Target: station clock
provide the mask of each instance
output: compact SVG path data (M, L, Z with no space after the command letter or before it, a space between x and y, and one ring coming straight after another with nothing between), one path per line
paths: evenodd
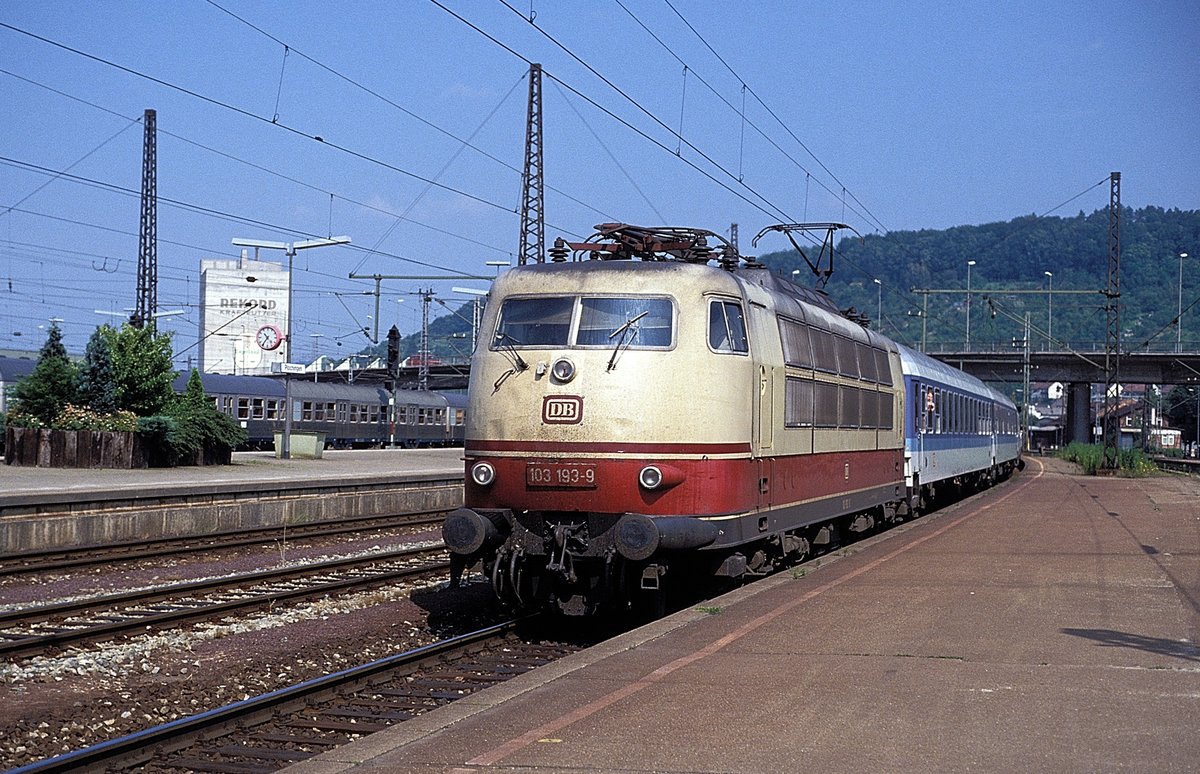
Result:
M271 351L277 349L283 341L284 335L277 326L267 324L259 328L256 334L256 341L258 345L262 350Z

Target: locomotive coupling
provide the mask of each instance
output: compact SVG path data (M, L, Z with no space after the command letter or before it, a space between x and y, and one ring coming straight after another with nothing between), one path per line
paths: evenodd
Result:
M618 553L630 561L641 561L647 559L660 549L671 550L687 550L700 548L709 545L717 539L720 531L716 525L696 518L679 516L654 518L641 514L626 513L617 521L615 542Z
M466 508L458 508L448 514L443 524L442 533L445 544L452 553L468 556L475 555L484 549L500 545L508 538L509 524L505 518L503 510L474 510Z

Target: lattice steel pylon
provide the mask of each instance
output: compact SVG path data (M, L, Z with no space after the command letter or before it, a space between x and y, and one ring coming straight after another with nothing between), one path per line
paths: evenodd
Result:
M1105 292L1106 300L1107 324L1105 358L1105 413L1103 425L1103 453L1100 470L1111 472L1119 468L1119 430L1120 328L1120 172L1113 172L1110 176L1109 232L1108 237L1109 251L1107 284Z
M157 310L157 226L156 213L157 207L156 178L156 110L146 109L144 113L144 141L142 171L138 266L135 308L129 320L132 325L139 328L147 326L154 330Z
M542 108L542 70L540 64L530 64L527 122L525 144L525 157L522 184L520 243L518 254L518 265L524 265L530 261L540 263L544 261L545 243Z

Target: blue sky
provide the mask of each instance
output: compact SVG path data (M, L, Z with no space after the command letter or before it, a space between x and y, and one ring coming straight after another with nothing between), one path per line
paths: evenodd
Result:
M174 89L0 26L0 334L0 348L38 348L50 318L60 318L69 350L80 351L94 327L134 303L143 109L158 111L159 308L186 312L162 321L180 353L195 342L200 260L237 257L234 236L281 241L347 234L355 246L316 249L297 256L295 351L342 354L369 342L354 331L373 324L373 283L348 279L349 272L448 276L445 281L385 280L381 330L395 323L407 334L420 326L419 286L453 299L452 287L485 287L463 276L495 273L486 263L515 257L529 60L543 64L547 237L580 238L604 220L726 229L739 222L743 252L758 229L783 220L843 220L864 233L977 224L1048 211L1085 190L1055 215L1106 207L1108 172L1121 170L1123 204L1200 209L1200 6L1191 2L829 3L683 0L438 0L462 20L428 0L387 3L269 2L7 2L0 6L0 22L179 87ZM134 192L48 176L39 167Z

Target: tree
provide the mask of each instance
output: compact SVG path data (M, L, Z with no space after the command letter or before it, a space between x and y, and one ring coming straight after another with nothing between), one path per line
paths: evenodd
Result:
M79 372L78 400L100 414L113 414L118 408L116 371L112 356L111 343L117 332L110 326L106 324L96 329L89 340L85 354L84 362Z
M111 354L115 372L117 406L141 417L163 414L175 398L172 385L175 375L172 360L171 334L159 334L149 328L137 328L127 324L111 338Z
M65 406L76 401L76 369L69 359L62 341L62 333L55 322L49 330L48 337L40 352L38 362L33 372L14 386L12 394L16 411L29 416L48 426Z

